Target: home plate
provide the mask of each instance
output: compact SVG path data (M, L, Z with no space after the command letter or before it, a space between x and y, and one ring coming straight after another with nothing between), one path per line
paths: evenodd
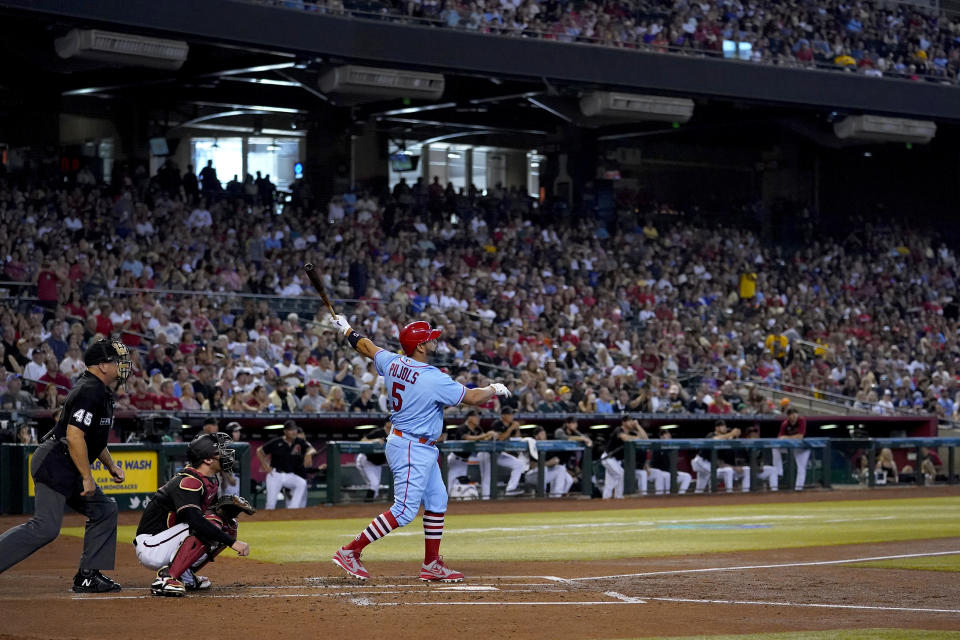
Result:
M456 586L444 586L435 588L435 590L463 591L476 592L489 592L500 591L497 587L492 586L470 585L458 585Z

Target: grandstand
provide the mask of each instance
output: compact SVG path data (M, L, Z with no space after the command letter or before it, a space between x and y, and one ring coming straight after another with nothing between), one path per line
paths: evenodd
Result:
M876 489L888 476L874 473L880 448L891 447L900 482L953 493L960 404L960 228L954 220L960 193L960 18L952 2L652 0L462 2L458 0L226 0L143 2L62 3L56 0L0 0L0 47L9 65L0 83L0 420L0 512L29 512L28 456L84 367L79 354L99 337L117 337L131 348L134 374L118 396L112 440L120 451L153 451L168 476L206 417L241 423L243 494L262 500L264 473L250 452L295 418L319 451L310 480L311 506L364 499L354 455L381 451L360 438L390 415L390 396L375 368L335 335L302 267L315 262L337 311L377 344L396 350L398 330L413 318L442 327L435 362L469 388L501 380L514 394L479 407L485 428L510 406L530 436L540 427L553 437L572 414L587 437L584 444L545 442L543 450L571 454L572 496L600 497L609 435L626 415L666 441L627 446L627 497L641 495L633 472L666 451L672 492L698 456L714 457L707 492L734 489L715 472L726 445L703 444L719 419L759 440L732 445L754 486L744 500L774 500L758 479L789 408L806 418L811 477L797 489ZM528 444L490 445L452 441L443 452L523 451ZM542 460L520 492L530 499L545 497ZM493 498L503 497L505 471L493 462ZM444 417L450 433L466 416L454 407ZM136 511L145 496L130 494L121 507ZM468 483L479 481L479 466L471 462ZM787 478L799 472L789 455Z

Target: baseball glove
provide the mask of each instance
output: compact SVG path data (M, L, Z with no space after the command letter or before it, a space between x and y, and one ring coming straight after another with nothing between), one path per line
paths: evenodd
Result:
M213 507L213 512L222 518L226 521L234 519L242 512L251 515L255 514L256 510L247 500L240 496L236 495L222 496Z

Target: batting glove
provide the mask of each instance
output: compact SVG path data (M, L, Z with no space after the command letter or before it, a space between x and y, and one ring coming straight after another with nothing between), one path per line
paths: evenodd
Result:
M328 319L331 326L335 328L342 334L347 334L351 329L350 325L347 319L344 315L336 315L335 317Z
M493 383L489 386L494 390L495 395L499 396L508 397L512 395L510 391L504 384L500 383Z

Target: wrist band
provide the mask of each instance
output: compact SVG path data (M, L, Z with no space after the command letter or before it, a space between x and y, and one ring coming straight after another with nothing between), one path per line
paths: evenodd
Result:
M348 341L353 348L356 349L358 344L361 339L366 337L356 331L351 329L350 333L347 336Z

